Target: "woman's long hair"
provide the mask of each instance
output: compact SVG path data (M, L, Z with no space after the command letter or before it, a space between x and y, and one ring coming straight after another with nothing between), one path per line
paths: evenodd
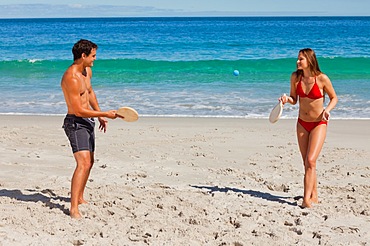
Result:
M299 51L299 54L301 54L307 59L309 68L311 72L314 76L317 76L323 73L321 71L318 63L315 52L312 49L308 48L304 48ZM297 68L296 72L297 76L297 80L299 80L303 74L303 70L298 70ZM323 93L323 99L325 102L325 90Z
M319 67L315 52L312 49L308 48L304 48L299 51L299 54L302 54L307 60L309 68L312 74L316 76L320 75L322 73ZM300 78L303 74L303 70L298 70L298 69L296 70L297 78Z

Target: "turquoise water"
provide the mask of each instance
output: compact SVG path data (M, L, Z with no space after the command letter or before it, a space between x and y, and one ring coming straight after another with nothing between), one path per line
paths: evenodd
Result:
M0 20L0 114L65 114L66 108L59 84L64 71L72 62L71 47L80 38L90 39L99 45L98 58L93 67L93 85L103 110L126 105L134 107L143 115L160 116L203 116L261 118L266 118L280 95L289 92L289 76L294 69L298 50L307 47L315 48L321 68L331 79L339 98L338 106L332 113L333 118L370 118L370 57L368 51L370 47L370 17L266 17L262 18L108 18L86 19L14 19ZM297 106L286 106L283 117L295 118L297 114ZM232 74L236 69L240 72L239 77Z

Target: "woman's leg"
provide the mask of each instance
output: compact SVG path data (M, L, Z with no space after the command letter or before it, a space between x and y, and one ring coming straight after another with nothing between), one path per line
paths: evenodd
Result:
M311 202L318 203L317 181L316 166L316 162L321 150L326 137L327 124L321 124L317 126L309 132L299 123L297 123L297 136L299 147L304 165L305 169L304 184L304 196L302 206L305 207L311 207Z
M311 202L308 199L307 201L306 193L310 191L307 190L306 183L306 163L307 155L309 140L310 133L299 123L297 121L297 128L296 126L297 132L297 137L299 148L301 155L304 167L305 167L304 186L304 200L302 206L306 207L310 207Z
M318 200L317 181L316 166L318 157L321 151L326 137L327 125L325 124L321 124L316 127L312 130L310 134L305 162L305 186L307 186L307 192L305 193L306 201L310 200L312 202L317 203L320 201Z

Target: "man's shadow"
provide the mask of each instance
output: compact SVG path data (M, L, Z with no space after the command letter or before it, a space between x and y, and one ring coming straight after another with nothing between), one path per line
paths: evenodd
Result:
M251 190L243 190L235 188L226 187L210 186L199 186L193 185L190 187L201 189L207 189L211 194L215 192L222 192L226 193L229 191L235 192L236 193L240 193L252 196L252 197L256 197L264 199L270 201L286 204L293 206L297 206L297 202L290 202L283 199L289 199L293 197L276 196L266 192L263 192ZM296 198L293 199L296 200Z
M4 189L0 190L0 197L7 197L21 201L26 202L34 202L36 203L40 201L46 205L44 206L50 207L48 208L52 209L56 208L61 210L64 214L69 215L69 210L64 206L66 205L62 205L57 202L59 199L59 201L70 202L70 198L58 196L51 190L50 189L46 189L39 191L32 189L24 189L29 192L31 193L29 194L25 194L20 190L11 190ZM43 195L46 194L48 195Z

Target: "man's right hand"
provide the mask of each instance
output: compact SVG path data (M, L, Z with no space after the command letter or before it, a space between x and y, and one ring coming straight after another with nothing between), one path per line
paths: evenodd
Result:
M105 113L107 113L106 117L112 119L118 118L117 117L116 112L118 111L116 110L110 110Z

